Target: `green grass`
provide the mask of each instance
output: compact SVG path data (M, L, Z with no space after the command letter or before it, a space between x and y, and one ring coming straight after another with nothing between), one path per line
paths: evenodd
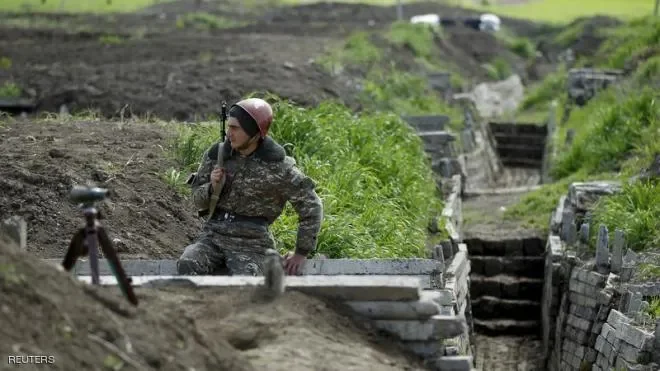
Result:
M557 156L552 161L551 175L558 182L544 186L539 190L529 194L518 204L506 211L505 216L536 227L547 227L549 215L556 206L559 197L567 192L569 184L576 181L605 180L619 179L626 184L618 195L601 198L593 210L593 227L604 223L611 232L618 228L624 231L630 247L638 251L657 248L660 243L660 190L657 183L641 183L627 184L628 179L650 164L655 154L660 152L660 109L657 92L653 87L660 81L660 59L649 52L649 45L656 45L660 39L660 22L654 19L645 18L635 20L607 32L609 38L594 58L602 66L620 68L635 58L640 63L629 81L620 83L600 92L583 107L574 107L567 123L559 124L552 140ZM565 100L566 70L562 67L533 89L522 104L522 111L540 111L553 99ZM573 142L567 145L565 139L569 129L574 132ZM568 39L572 38L567 31L563 38ZM562 113L560 104L556 113Z
M638 182L631 184L625 184L621 193L599 199L593 213L594 214L593 225L605 224L610 232L620 228L625 234L628 247L636 251L641 251L651 248L656 248L660 246L660 187L657 183L647 182Z
M649 306L646 311L650 316L653 321L660 319L660 296L654 296L656 297L651 297L649 301L648 299Z
M509 209L505 215L513 219L521 220L530 225L547 229L548 217L554 208L559 197L567 192L569 184L573 182L609 179L626 179L648 165L656 152L660 152L660 144L657 140L660 134L660 110L653 90L635 88L635 95L628 90L611 90L602 92L584 107L573 112L568 122L558 129L555 140L559 155L555 160L552 169L553 178L559 180L527 195L520 203ZM637 183L630 186L625 186L619 195L602 198L594 210L594 225L605 224L611 231L618 227L625 231L632 248L639 250L656 247L660 240L660 189L654 184ZM564 146L564 137L568 128L573 128L576 134L571 146Z
M456 107L450 106L430 90L427 81L423 78L411 73L402 72L391 67L389 68L375 68L370 71L363 83L364 87L359 98L365 110L373 112L390 112L400 115L446 114L451 118L450 126L455 129L462 123L462 112Z
M660 52L660 19L653 17L643 17L645 18L635 19L623 26L609 29L606 31L607 39L598 52L599 56L597 59L598 64L603 67L614 68L624 68L629 60L641 58L645 59Z
M442 205L437 193L430 166L425 159L422 142L412 129L396 115L385 113L353 114L344 106L331 102L322 103L317 108L305 109L276 99L274 106L276 113L271 135L280 143L284 145L304 172L316 181L319 195L323 200L325 216L318 242L318 251L333 258L347 257L362 258L424 257L429 218L441 211ZM194 169L202 153L219 135L217 125L181 126L181 133L173 149L183 171ZM297 216L288 207L272 228L281 251L290 250L294 248L297 226Z
M655 264L647 263L640 263L638 266L638 274L641 279L655 279L660 278L660 266Z
M472 0L454 0L454 3L460 3L464 6L494 13L501 15L560 24L564 24L580 17L600 15L607 15L627 19L653 14L654 4L653 0L583 0L578 2L571 0L536 0L514 5L497 4L497 0L491 0L492 5L485 6L477 4Z
M437 33L441 33L440 28L435 29L427 25L419 24L412 24L407 21L400 22L395 22L391 25L387 35L387 38L395 45L403 47L404 46L409 48L414 52L415 56L429 60L433 54L434 44L434 39Z
M2 85L0 85L0 97L11 98L19 97L21 95L21 91L20 87L16 84L12 82L6 82Z
M568 76L566 68L561 64L556 71L548 75L537 85L531 87L521 103L521 111L527 111L537 109L546 109L552 100L565 93L567 78Z
M177 17L176 23L176 27L180 29L189 28L193 28L199 30L212 30L236 27L245 25L247 22L238 21L228 18L220 17L212 14L201 12L196 12L192 13L188 13Z
M328 53L319 59L319 64L329 71L337 73L347 65L360 65L368 67L381 61L383 52L372 42L370 33L359 31L353 33L340 45L334 48Z
M626 90L609 89L600 93L583 109L570 119L568 127L575 127L576 133L571 147L561 151L552 172L554 178L563 178L579 171L583 170L590 174L612 171L620 171L625 162L633 156L648 154L660 149L660 144L657 140L660 129L660 105L657 100L657 93L649 87L642 89L638 88Z
M171 0L112 0L109 5L106 0L65 0L62 7L60 7L61 0L47 0L45 4L42 4L41 0L4 0L0 2L0 11L24 11L26 10L44 12L88 13L132 12L155 4L169 1Z
M523 226L532 228L547 232L549 229L549 219L552 212L556 209L558 201L561 197L567 193L569 185L574 182L581 182L586 181L599 180L604 176L607 178L614 176L604 174L588 175L583 172L579 172L550 184L545 185L538 189L527 194L516 204L507 209L504 214L504 219L521 222Z

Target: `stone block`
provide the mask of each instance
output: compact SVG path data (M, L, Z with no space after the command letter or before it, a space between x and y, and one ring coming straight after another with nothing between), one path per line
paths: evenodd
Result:
M593 325L591 331L592 333L596 334L600 334L602 329L603 323L593 323Z
M612 328L617 329L619 328L621 323L630 323L633 321L628 317L626 316L622 313L616 310L612 309L609 313L607 320L607 322Z
M409 275L420 275L433 274L444 271L444 265L437 260L431 259L308 259L305 263L303 270L303 275Z
M603 323L602 326L600 334L603 337L607 339L608 335L611 334L616 334L616 330L608 323Z
M574 292L570 292L569 295L570 301L579 305L592 308L596 308L598 305L598 303L596 299Z
M122 260L121 263L122 267L128 276L132 277L137 276L155 276L162 275L161 270L162 260ZM91 268L88 259L80 259L76 264L75 270L77 275L82 276L87 275L91 275ZM113 275L112 271L106 259L99 259L99 275Z
M175 260L162 260L160 263L159 273L157 274L162 275L178 275L177 265L177 261Z
M550 235L547 244L547 251L552 257L552 261L556 263L560 262L562 257L562 250L563 250L561 241L558 235Z
M569 290L583 295L597 300L597 294L600 290L598 288L580 281L570 280L569 283Z
M471 356L444 356L446 357L441 357L436 360L434 365L438 370L447 371L468 371L472 370L473 360Z
M586 211L601 197L605 195L611 195L617 193L621 190L621 182L599 181L601 182L579 182L573 183L569 186L568 195L568 199L571 205L578 211Z
M628 323L621 323L616 330L616 338L626 342L634 347L641 349L645 349L647 347L654 341L654 337L653 333L647 332Z
M631 363L637 363L639 358L641 354L641 350L625 342L620 342L619 345L618 357L622 358Z
M566 338L570 339L581 345L587 345L588 343L590 333L586 331L579 329L573 327L569 325L567 325L564 330Z
M567 197L566 195L562 195L559 200L558 205L551 219L551 230L553 233L558 235L560 231L560 227L562 223L562 217L564 212L564 208L566 203Z
M607 281L608 275L585 269L579 268L574 268L571 273L571 278L577 279L579 281L593 286L599 288L604 288Z
M585 331L589 331L591 326L591 321L586 320L575 316L571 314L570 313L567 317L567 324L578 329Z
M436 315L425 321L378 320L374 321L374 326L379 329L389 333L404 341L427 341L437 339L446 339L455 337L460 335L468 330L466 323L465 318L457 316L446 316Z
M350 301L346 303L354 312L367 318L374 319L418 320L428 319L434 315L440 314L440 306L437 302L439 295L435 292L430 290L421 292L419 301L398 302L388 301Z
M598 311L593 308L579 305L574 303L570 305L569 312L578 317L591 321L595 320L597 316Z

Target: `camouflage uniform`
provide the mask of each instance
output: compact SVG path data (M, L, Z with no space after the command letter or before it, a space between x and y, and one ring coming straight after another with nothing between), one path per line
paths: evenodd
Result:
M205 224L201 235L196 242L186 247L177 264L179 275L262 275L266 249L275 248L275 242L269 227L281 214L288 200L299 215L299 226L297 236L296 252L306 256L315 249L323 215L322 203L316 192L314 182L297 168L294 159L286 155L285 150L270 137L266 137L254 153L245 157L232 150L228 140L221 147L226 177L226 183L220 195L213 218ZM205 153L192 186L194 204L200 209L208 209L211 196L210 175L216 163L219 144L215 144Z

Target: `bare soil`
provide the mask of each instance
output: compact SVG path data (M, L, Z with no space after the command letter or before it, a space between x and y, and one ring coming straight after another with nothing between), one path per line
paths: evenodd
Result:
M110 190L108 200L100 204L99 209L106 219L102 220L111 237L119 240L117 244L121 258L177 258L185 246L199 233L201 222L194 213L194 206L164 182L162 176L169 168L176 165L166 152L172 133L171 127L150 123L129 122L79 121L38 122L21 119L0 124L0 218L4 219L14 215L22 216L28 223L28 243L30 251L35 257L62 258L73 233L83 225L83 217L78 207L67 199L72 185L92 183Z
M3 300L0 304L0 354L4 357L11 355L54 356L54 363L45 367L54 370L100 370L104 369L139 370L284 370L295 369L318 370L422 370L417 360L409 358L397 347L380 344L372 333L350 319L337 313L331 305L322 300L297 293L287 293L275 302L254 301L252 291L227 291L208 289L142 289L137 291L141 302L138 308L131 307L120 295L116 287L97 288L77 282L67 274L1 241L0 246L0 288ZM17 365L8 364L4 358L0 370L16 369Z
M254 92L270 92L304 105L314 105L325 99L335 99L357 108L355 87L323 70L314 60L341 41L352 31L360 29L384 29L397 17L394 8L363 5L326 3L242 13L233 2L205 2L201 10L217 18L219 28L203 29L177 26L179 18L197 10L192 0L182 0L163 4L134 14L96 15L0 14L0 55L12 61L11 69L0 69L0 84L13 81L21 88L23 97L35 101L37 111L58 111L63 105L72 112L93 108L108 117L151 114L162 118L190 121L217 113L220 99L232 101ZM445 29L448 37L440 43L438 57L461 67L469 77L479 80L487 78L482 64L498 56L510 62L516 71L523 73L525 63L491 35L460 27ZM405 16L433 12L446 16L462 17L477 13L434 3L421 3L404 6ZM533 35L544 28L530 22L506 19L513 31ZM409 50L394 48L387 60L405 61L414 59Z

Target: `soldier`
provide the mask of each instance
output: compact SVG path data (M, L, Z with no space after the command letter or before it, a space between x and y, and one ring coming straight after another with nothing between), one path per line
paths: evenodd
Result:
M205 224L200 237L186 248L176 265L180 275L262 275L266 250L275 248L275 243L269 227L281 214L288 200L299 215L299 222L295 253L285 257L284 267L287 274L298 274L307 256L315 249L323 215L323 206L315 190L315 183L296 166L294 159L286 155L284 148L267 136L273 117L272 107L262 99L250 98L234 104L229 111L227 126L227 139L224 143L211 146L204 154L195 179L192 184L194 205L202 210L209 209L214 187L222 187L213 215ZM215 168L218 151L222 151L223 168Z

